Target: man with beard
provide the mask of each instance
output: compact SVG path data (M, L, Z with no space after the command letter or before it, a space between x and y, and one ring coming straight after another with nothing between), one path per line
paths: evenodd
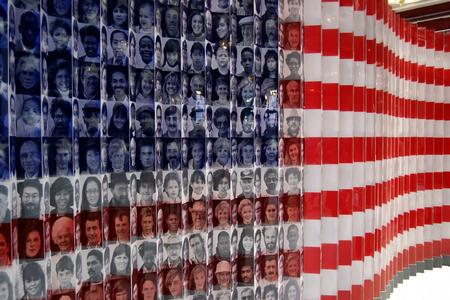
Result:
M180 147L176 140L170 140L166 145L165 162L165 166L167 170L178 170L180 167L180 162L181 164L180 157Z
M238 199L244 198L251 199L254 197L253 186L253 181L254 177L253 170L251 169L247 169L240 172L240 185L242 189L242 193L238 195Z
M264 179L267 189L266 188L266 193L269 195L278 195L277 187L278 183L278 176L277 169L271 168L269 168L264 175Z
M38 179L30 179L18 183L18 192L21 198L21 218L39 218L41 208L42 190L42 186Z
M222 231L218 234L217 241L216 252L215 256L219 258L225 259L229 259L230 257L230 237L228 232L226 231Z
M120 210L114 214L113 221L114 219L114 230L116 238L118 242L128 242L130 239L130 220L128 211L124 211Z
M87 272L89 277L88 277L87 281L92 282L100 282L103 280L102 271L102 254L99 250L95 249L88 252L86 262Z
M115 65L124 66L128 65L128 57L127 53L128 45L128 39L127 35L124 31L120 30L114 30L111 34L111 39L110 37L111 43L112 52L113 56L112 57L108 59L108 64L111 65Z
M155 261L156 255L156 242L145 241L139 246L138 250L139 254L142 258L143 264L140 269L141 274L142 273L154 272L158 269L157 268Z
M33 53L39 53L39 45L38 40L39 34L39 25L37 16L31 11L27 11L20 16L20 22L18 28L22 38L16 41L15 51L23 51Z
M136 114L138 122L139 122L140 126L136 133L136 136L139 137L153 138L155 133L154 126L155 121L154 116L154 111L150 106L146 105L139 107Z
M296 115L292 115L287 117L287 127L288 125L287 132L287 136L290 137L299 137L300 131L300 123L301 119L300 116Z
M72 108L71 104L67 101L61 98L56 98L51 105L50 114L53 120L54 125L51 132L51 136L56 137L60 136L71 137L71 128L70 123L71 125Z
M110 202L110 206L115 207L128 207L130 204L128 196L128 184L129 182L127 178L125 173L112 173L111 176L109 186L113 196Z
M266 251L266 254L276 254L278 249L277 246L278 232L278 228L276 227L263 227L263 231L262 229L263 234Z
M140 205L149 206L154 204L155 184L155 180L152 172L142 172L140 178L139 183Z
M100 36L99 29L95 26L89 25L84 27L80 31L80 36L84 51L86 55L79 57L79 63L82 64L90 62L91 63L99 63L99 46Z
M266 17L273 16L278 17L277 13L278 7L278 1L276 0L266 0L265 3L266 11L263 17L264 18L268 18Z
M165 133L164 132L163 137L170 138L177 138L181 137L181 131L179 128L179 124L181 120L181 114L179 108L173 105L167 108L164 113L165 125L167 129Z
M162 128L162 109L160 105L157 105L156 108L156 129L155 134L157 137L161 137L163 135Z
M163 24L163 36L174 38L175 38L179 37L180 33L179 14L178 10L174 7L169 7L165 12L164 16L164 20L165 26Z
M83 119L84 123L81 124L81 137L99 137L100 135L99 125L100 119L100 110L99 101L91 100L86 103L82 109L83 113Z
M145 68L154 69L153 54L154 45L153 41L150 36L145 35L140 39L139 44L139 51L141 59L143 66L141 67Z
M86 242L86 246L91 247L101 247L102 243L102 228L101 224L100 215L96 214L87 214L85 219L83 221L83 229L86 239L85 244Z
M251 259L244 259L240 265L239 280L239 285L248 286L252 286L253 284L254 273L253 270L253 264Z
M163 263L163 267L168 268L172 268L170 269L181 267L182 265L182 260L180 255L181 253L181 243L182 245L180 238L176 236L169 236L164 244L167 253L167 257L164 261Z
M193 253L193 254L190 259L190 263L193 264L205 264L206 262L206 253L204 240L200 234L198 233L197 233L192 235L189 238L189 243L190 251L188 252Z
M89 65L85 65L81 67L80 78L81 86L79 90L79 95L77 96L81 99L94 100L100 100L100 80L99 67L94 64Z
M109 98L107 99L110 101L120 101L124 102L128 101L128 83L127 76L125 70L126 69L115 69L111 71L110 84L110 91L111 93Z
M268 109L264 114L264 119L266 127L264 132L263 135L265 138L277 138L278 136L278 113L277 111L272 109Z
M41 160L40 145L38 145L37 141L31 139L26 141L20 146L19 155L19 159L21 168L18 168L18 177L21 178L29 179L33 178L37 178L41 176Z

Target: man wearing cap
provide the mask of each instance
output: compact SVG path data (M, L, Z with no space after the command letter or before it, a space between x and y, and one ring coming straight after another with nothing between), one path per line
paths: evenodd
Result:
M191 121L193 125L193 130L189 131L188 136L191 138L196 138L201 137L201 138L205 137L205 129L203 124L204 122L204 110L203 106L196 106L194 107L193 107L190 113L190 115Z
M129 182L127 178L125 173L112 173L110 180L109 187L113 195L110 201L110 206L115 207L124 207L122 206L128 207L130 204L128 196L128 184Z
M251 199L254 197L253 187L254 173L252 169L247 169L240 172L240 185L242 189L242 193L238 195L238 199L244 198Z
M300 116L294 114L287 117L287 127L288 125L287 132L287 136L290 137L299 137L300 129Z
M242 41L237 43L236 46L243 46L252 47L254 42L253 39L253 16L249 16L242 18L239 22L239 26L243 40Z
M139 246L138 250L139 254L142 258L143 264L140 269L141 274L142 273L155 272L157 268L155 261L156 253L156 242L145 241Z
M153 138L154 136L154 125L155 121L154 116L154 111L149 105L145 105L138 108L136 116L138 121L140 125L136 133L136 136L139 137Z
M42 186L38 179L30 179L18 183L18 192L21 198L21 218L38 218L40 214L41 203L42 195Z
M182 266L181 251L181 240L176 236L169 236L164 244L167 254L167 258L165 259L163 263L163 267L168 268L175 268L180 267Z
M82 109L83 113L83 122L81 125L81 137L100 137L100 131L98 126L100 121L100 110L99 101L91 100L86 103Z
M206 226L206 215L205 217L206 210L205 203L201 200L197 201L195 201L192 206L192 207L188 208L191 214L192 224L192 230L196 230L201 231L199 230L204 230Z
M217 289L228 289L230 288L231 274L231 269L230 264L228 261L222 260L216 266L215 274L217 283L218 284L214 287Z

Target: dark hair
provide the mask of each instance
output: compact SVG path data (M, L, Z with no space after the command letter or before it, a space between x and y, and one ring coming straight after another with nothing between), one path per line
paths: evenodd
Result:
M204 49L203 45L199 42L194 42L191 48L191 57L195 50L196 51L200 51L200 53L204 55Z
M102 255L101 251L97 249L92 249L94 250L89 251L86 257L89 258L87 257L94 256L100 263L101 265L102 263Z
M89 210L89 206L86 195L87 193L86 188L87 190L87 184L92 181L92 182L96 183L99 189L99 198L97 202L97 205L98 209L101 209L101 201L102 197L101 196L102 190L102 186L100 181L97 177L93 176L89 176L85 181L83 187L82 193L82 197L81 210Z
M243 229L241 233L239 242L238 247L238 251L239 255L245 255L245 251L243 245L243 241L244 237L250 237L253 239L254 239L254 235L253 228L247 228L249 227ZM250 255L253 255L254 244L253 242L252 248L250 252Z
M69 179L65 177L60 177L55 180L51 186L50 191L50 203L53 207L57 207L56 201L55 198L56 193L60 192L60 191L64 190L68 191L68 192L70 196L70 202L68 203L73 203L73 187Z
M269 49L264 56L265 63L264 64L262 76L262 78L270 78L270 72L268 69L267 65L267 61L269 58L273 58L274 60L278 62L278 56L275 50ZM277 75L277 71L275 71L276 73Z
M119 255L124 254L128 257L128 263L126 269L126 273L129 274L131 269L131 264L130 259L131 261L130 252L130 246L122 243L118 245L114 250L111 261L111 268L110 268L112 276L113 275L118 275L117 272L118 272L115 265L114 261L115 257Z
M13 290L11 281L7 273L5 272L0 272L0 284L6 283L8 290L8 298L4 300L12 300L13 298Z
M91 25L90 25L83 27L80 31L80 36L82 43L86 36L94 36L97 40L98 42L100 39L100 33L99 29L95 26Z
M19 249L19 257L23 259L34 259L43 258L44 254L44 242L42 228L43 225L41 220L38 220L34 219L20 224L20 228L21 230L19 238L20 238ZM33 257L28 257L26 253L26 246L25 248L27 238L30 233L35 231L38 232L39 236L41 240L41 245L38 253Z
M164 61L163 66L166 66L167 62L167 53L170 52L174 52L178 54L179 56L180 50L180 45L178 40L174 39L171 39L167 40L164 46L163 53L164 57ZM180 62L178 58L178 60L178 65Z
M217 169L219 170L215 170L213 174L213 186L214 190L217 190L218 188L219 181L224 178L226 178L230 185L230 173L228 169Z
M126 293L127 295L127 299L130 299L130 283L128 279L122 278L114 282L112 289L113 300L114 299L117 297L115 295L119 293Z
M66 255L65 255L61 257L56 264L56 272L63 271L67 270L73 273L74 271L74 264L70 257Z
M71 35L71 31L70 26L64 19L57 18L56 20L51 23L50 30L50 34L53 35L53 34L56 29L56 28L60 28L64 29L69 36Z
M41 292L44 292L45 282L45 275L40 265L36 262L30 262L24 267L22 273L23 273L24 289L26 295L28 293L27 292L25 288L25 281L32 280L40 280L41 284Z
M113 17L113 11L116 6L123 7L123 9L127 11L129 9L128 8L124 2L125 1L112 0L108 0L108 8L107 13L108 25L112 26L114 22ZM120 28L121 29L127 29L128 25L128 17L127 15L127 19L124 23Z
M69 101L67 101L61 98L55 98L57 99L53 100L51 107L50 112L51 117L53 118L55 113L59 109L69 118L71 118L72 112L72 106Z
M116 102L113 107L113 111L109 122L108 129L108 135L112 137L128 137L129 132L128 123L128 112L127 108L124 104L120 102ZM113 119L116 115L125 117L125 122L123 127L119 129L115 125Z

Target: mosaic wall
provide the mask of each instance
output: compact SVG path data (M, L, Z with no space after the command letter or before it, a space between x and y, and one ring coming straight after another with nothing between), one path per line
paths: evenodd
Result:
M7 299L222 299L275 299L298 300L301 294L302 218L302 63L302 3L298 0L108 0L1 0L0 5L0 94L1 100L0 181L0 299Z

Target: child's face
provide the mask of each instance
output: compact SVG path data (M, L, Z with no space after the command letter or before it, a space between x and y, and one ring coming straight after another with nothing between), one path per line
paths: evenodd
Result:
M229 90L228 85L224 84L218 84L216 88L216 92L221 99L223 98L227 98L229 93Z
M73 276L73 272L72 272L69 270L60 270L57 275L58 275L58 279L61 287L63 288L67 288L71 286L71 280Z
M33 101L26 101L24 105L22 113L23 118L24 122L28 125L33 125L39 123L40 119L40 109L39 104Z
M139 9L139 21L142 28L150 28L153 24L153 12L150 6L151 5L145 5Z
M200 194L203 193L204 182L203 182L199 179L195 180L197 181L191 183L191 186L193 190L196 194Z
M179 58L179 56L177 52L175 51L173 52L167 52L166 58L169 65L169 66L173 67L178 64Z
M166 191L168 195L171 199L175 199L178 198L179 192L179 186L176 180L170 180L167 185L166 190Z

